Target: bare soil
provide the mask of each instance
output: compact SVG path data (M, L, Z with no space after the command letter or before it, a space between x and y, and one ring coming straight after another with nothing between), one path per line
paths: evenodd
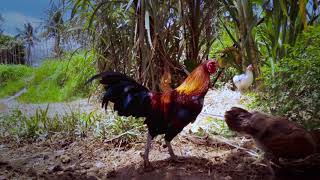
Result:
M181 162L171 162L167 151L161 138L158 138L154 141L152 150L150 154L150 160L154 169L150 171L145 170L142 164L142 159L140 153L144 152L144 139L133 143L118 147L118 144L107 143L91 137L83 138L67 137L61 134L41 142L36 142L32 143L24 142L20 144L2 140L0 150L0 179L107 179L262 179L269 178L270 175L266 167L244 151L239 150L210 138L200 139L196 137L190 140L191 135L187 137L183 136L176 137L173 143L175 152L180 158Z
M140 155L144 150L145 137L128 144L113 142L106 142L91 135L84 137L60 133L56 134L45 140L28 142L21 142L17 143L14 139L0 139L0 180L5 179L96 179L178 179L197 180L216 179L220 180L243 179L320 179L320 177L305 177L283 176L273 177L267 168L258 157L249 154L250 151L257 152L254 144L250 139L242 138L229 138L227 142L218 136L213 136L197 137L189 133L195 131L199 128L207 129L208 125L206 119L207 113L218 115L223 115L223 112L233 106L243 106L240 102L240 94L226 90L220 91L210 91L205 101L205 106L203 112L198 118L194 124L186 127L184 131L173 140L172 143L175 153L180 157L181 162L172 162L168 159L169 155L161 137L154 139L150 158L153 168L150 172L143 168L143 161ZM50 114L63 113L67 110L73 110L77 108L81 111L88 112L99 109L99 105L87 103L86 99L69 103L56 103L50 105ZM3 113L8 113L15 108L19 108L23 111L32 114L36 108L45 108L47 104L20 104L16 101L12 99L8 101L3 100L0 104L0 111ZM228 145L228 142L231 142L237 146Z
M251 155L245 150L231 146L216 139L215 136L199 138L190 134L186 136L180 135L173 140L174 151L179 157L180 162L171 162L162 138L156 138L153 143L153 147L149 157L154 169L148 170L143 167L143 161L140 154L144 151L144 144L145 138L129 144L106 143L96 138L90 137L83 138L68 136L61 134L57 134L49 139L41 142L24 142L17 144L10 140L1 140L0 152L0 179L183 179L198 180L217 179L221 180L244 179L319 179L320 176L312 177L279 176L273 177L266 166L262 163L260 159ZM247 139L232 138L231 141L237 142L242 148L255 149L253 142Z

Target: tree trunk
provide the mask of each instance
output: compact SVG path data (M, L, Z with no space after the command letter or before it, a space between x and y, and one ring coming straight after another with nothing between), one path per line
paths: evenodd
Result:
M55 57L60 57L61 53L60 42L60 35L56 35L55 38L54 49Z

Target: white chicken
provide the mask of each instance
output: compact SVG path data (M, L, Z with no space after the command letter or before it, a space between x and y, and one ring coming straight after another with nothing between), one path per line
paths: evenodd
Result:
M245 91L252 85L253 81L253 74L252 69L253 71L253 66L250 64L247 68L245 73L240 75L237 75L233 77L233 82L239 91L242 93Z

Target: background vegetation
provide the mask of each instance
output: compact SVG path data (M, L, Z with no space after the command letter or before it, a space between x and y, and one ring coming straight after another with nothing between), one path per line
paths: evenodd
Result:
M262 72L263 84L261 87L262 93L260 93L260 100L272 113L284 116L290 117L290 119L297 121L301 123L308 128L320 127L320 90L320 50L319 46L320 40L320 26L311 27L298 37L295 46L291 46L286 49L288 54L288 55L275 63L274 67L275 71L271 66L263 66Z
M69 101L81 97L88 97L90 90L90 86L85 85L86 80L91 76L95 74L95 70L93 62L94 60L92 54L88 53L81 53L81 54L66 56L65 59L49 59L43 62L40 67L36 68L23 65L0 65L0 78L1 86L0 97L4 97L13 95L26 87L27 91L18 98L21 102L32 103Z

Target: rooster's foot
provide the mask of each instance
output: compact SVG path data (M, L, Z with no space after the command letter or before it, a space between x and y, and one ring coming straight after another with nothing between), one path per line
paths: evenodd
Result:
M177 163L181 163L184 161L178 158L178 157L174 155L175 156L171 156L170 158L170 162Z
M144 171L148 172L153 170L154 168L149 161L145 161L144 164Z

